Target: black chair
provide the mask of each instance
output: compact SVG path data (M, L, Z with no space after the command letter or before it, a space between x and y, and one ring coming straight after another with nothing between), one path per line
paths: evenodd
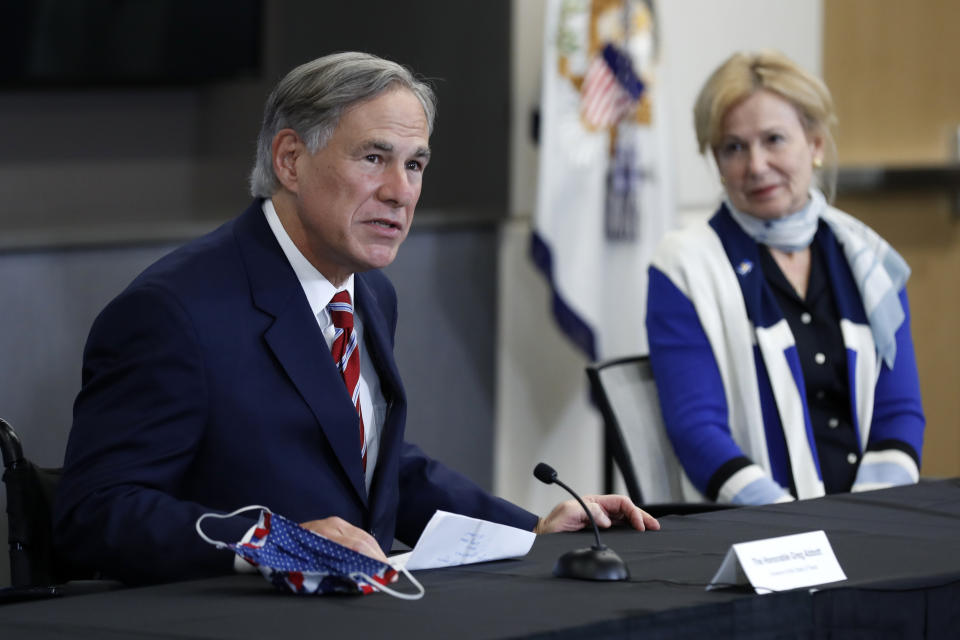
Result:
M84 579L93 577L76 572L54 550L52 531L52 508L57 485L61 475L61 468L40 468L24 456L20 438L9 423L0 418L0 445L4 468L3 478L6 488L11 583L15 589L49 588L72 579Z
M604 489L608 494L614 491L614 467L619 469L630 498L654 516L695 513L731 508L732 505L707 502L689 481L676 457L663 425L656 385L647 356L632 356L603 361L587 366L586 371L593 400L601 412L604 424Z

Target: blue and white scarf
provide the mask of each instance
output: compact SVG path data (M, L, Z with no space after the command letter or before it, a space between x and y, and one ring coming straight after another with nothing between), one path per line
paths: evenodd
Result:
M911 269L897 251L874 231L856 219L828 205L824 196L818 189L810 189L810 199L805 207L797 212L775 220L764 220L739 211L727 200L726 205L736 223L755 241L788 252L799 251L809 246L816 232L818 223L821 218L828 223L842 247L862 299L878 353L889 368L893 368L896 355L896 332L905 319L905 312L899 300L899 291L906 285Z

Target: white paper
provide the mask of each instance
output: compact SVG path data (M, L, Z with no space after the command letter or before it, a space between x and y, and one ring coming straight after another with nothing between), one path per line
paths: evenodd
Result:
M412 551L389 557L390 564L396 568L404 567L409 570L427 569L461 565L523 556L527 554L532 546L536 536L533 532L470 517L438 510L428 523Z
M720 567L708 586L708 590L734 584L750 584L758 594L823 584L845 580L845 575L823 530L811 532L734 544L727 553Z

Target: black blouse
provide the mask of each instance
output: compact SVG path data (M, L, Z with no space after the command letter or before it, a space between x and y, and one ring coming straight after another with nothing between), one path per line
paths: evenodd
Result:
M810 275L805 298L801 299L768 250L761 250L761 267L794 337L806 389L806 400L815 439L820 467L826 493L848 492L852 486L860 459L860 449L852 422L846 351L840 328L840 319L823 255L817 241L822 232L822 227L811 244Z

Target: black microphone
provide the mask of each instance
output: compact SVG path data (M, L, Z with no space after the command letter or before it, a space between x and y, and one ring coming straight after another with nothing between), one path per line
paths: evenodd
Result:
M611 549L600 543L599 531L592 514L578 494L557 478L557 471L545 463L539 462L534 469L534 476L546 484L556 483L571 494L585 511L594 531L596 543L591 547L579 549L565 553L556 562L553 573L556 577L592 580L615 581L629 579L629 571L622 559Z

